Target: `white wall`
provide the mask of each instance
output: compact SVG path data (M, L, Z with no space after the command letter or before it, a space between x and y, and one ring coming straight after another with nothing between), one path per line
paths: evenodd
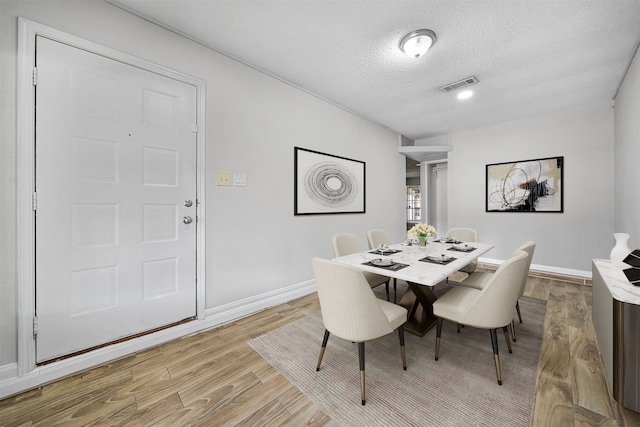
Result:
M636 53L635 57L625 77L615 101L615 152L614 156L615 170L615 232L630 233L629 246L632 250L640 248L640 54Z
M314 256L331 257L331 234L350 231L358 234L366 246L366 229L385 228L398 240L404 237L404 157L397 153L398 135L363 120L339 108L102 1L1 1L0 5L1 51L0 170L0 269L1 273L0 330L0 367L17 361L16 291L17 287L16 186L16 84L17 16L25 18L196 77L206 81L206 219L206 308L210 310L230 304L242 305L247 299L273 293L312 279L310 260ZM304 216L293 216L293 146L297 146L366 161L367 214ZM216 187L216 176L219 171L247 173L247 187Z
M208 113L216 122L208 128L209 138L220 142L214 152L207 154L212 171L226 170L247 172L247 188L209 186L207 237L212 244L207 248L208 265L214 267L206 272L215 292L207 292L207 306L212 307L311 278L310 259L314 256L332 257L330 236L338 232L352 231L357 233L365 246L367 228L388 228L396 237L404 225L404 157L397 153L397 136L356 118L352 115L280 82L251 70L237 70L237 63L229 71L235 78L225 77L225 85L215 89L215 97L223 100L208 103L216 110ZM310 216L293 217L293 145L366 161L367 214ZM258 262L251 269L237 260L240 254ZM227 102L238 98L245 102Z
M503 260L524 241L533 239L537 244L532 263L556 271L561 269L568 273L583 273L590 276L592 258L607 258L613 245L614 193L613 170L613 111L607 101L570 110L452 134L450 140L454 150L449 153L449 227L469 226L477 229L480 240L493 243L497 246L485 256L490 259ZM564 213L485 213L485 165L489 164L564 155Z

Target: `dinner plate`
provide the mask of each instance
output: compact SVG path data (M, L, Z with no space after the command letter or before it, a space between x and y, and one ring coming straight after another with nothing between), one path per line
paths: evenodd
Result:
M473 249L472 247L466 244L457 244L453 245L454 248L460 250L468 251Z
M432 261L439 262L445 262L449 261L454 257L448 256L427 256L428 259Z
M374 259L370 261L371 264L377 266L384 267L393 265L395 262L389 259Z

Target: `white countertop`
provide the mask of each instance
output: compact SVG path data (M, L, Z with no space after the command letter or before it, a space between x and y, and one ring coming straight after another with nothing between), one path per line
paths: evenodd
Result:
M635 286L630 283L623 272L623 268L629 268L630 266L622 268L613 266L609 260L598 259L594 259L593 264L598 270L610 292L613 298L622 302L631 304L640 305L640 287Z

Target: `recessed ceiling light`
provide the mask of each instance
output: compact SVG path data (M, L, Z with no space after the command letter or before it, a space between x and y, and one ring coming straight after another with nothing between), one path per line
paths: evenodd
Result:
M461 100L470 98L473 94L473 92L469 90L465 91L460 92L457 96L459 100L460 98Z

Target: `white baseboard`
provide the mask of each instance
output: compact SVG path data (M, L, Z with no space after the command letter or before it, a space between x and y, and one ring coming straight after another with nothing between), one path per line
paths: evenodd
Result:
M288 302L316 291L315 283L312 279L308 281L259 295L211 309L205 311L206 321L211 321L215 326L230 322L274 306ZM286 298L282 297L286 294Z
M0 366L0 399L26 391L91 368L98 365L127 356L178 338L219 326L277 305L283 304L316 291L314 280L310 280L205 311L205 319L193 321L116 344L56 362L41 366L37 366L34 370L20 377L17 376L18 368L16 362Z
M564 275L581 277L588 278L592 277L592 271L586 271L570 269L558 267L541 265L535 264L531 264L530 270L532 270L551 273ZM479 257L478 261L482 263L500 265L505 261L501 260Z
M0 366L0 385L4 380L9 380L16 377L17 375L17 363L11 363L6 365Z

